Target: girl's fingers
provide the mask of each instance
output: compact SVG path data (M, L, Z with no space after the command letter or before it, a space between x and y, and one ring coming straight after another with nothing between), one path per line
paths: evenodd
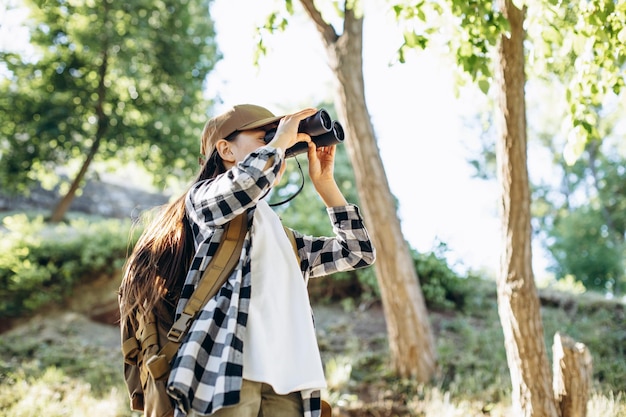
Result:
M299 132L301 133L297 133L297 136L296 141L299 142L311 142L312 140L310 136L308 134Z

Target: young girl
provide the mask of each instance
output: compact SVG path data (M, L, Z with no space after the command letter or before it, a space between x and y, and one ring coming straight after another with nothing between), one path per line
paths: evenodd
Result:
M248 227L238 264L215 296L205 304L190 326L173 362L167 386L168 394L175 400L177 416L298 417L320 415L320 390L326 387L306 286L309 278L371 265L375 258L375 252L357 207L346 202L333 177L335 146L316 148L309 135L298 132L299 121L316 113L317 109L306 109L284 116L276 116L263 107L243 103L207 122L202 135L201 152L206 159L199 176L185 194L165 208L141 237L128 261L120 293L123 335L132 332L134 311L154 312L163 328L170 326L173 307L178 319L221 240L224 225L242 213L246 214ZM326 207L335 232L335 237L311 237L294 231L298 258L279 219L263 198L280 179L285 167L284 151L301 140L308 143L309 177ZM269 143L265 142L266 131L277 126L276 133ZM128 386L132 397L141 395L140 388ZM126 364L127 379L136 370Z

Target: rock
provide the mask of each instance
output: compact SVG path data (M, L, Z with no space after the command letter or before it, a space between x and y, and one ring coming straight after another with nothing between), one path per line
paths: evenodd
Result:
M135 218L144 210L166 203L170 199L166 194L150 192L131 185L123 185L113 181L103 181L99 179L90 179L82 189L81 194L76 197L70 207L70 211L103 216L113 218ZM52 210L61 198L58 189L46 190L40 185L35 185L28 194L18 195L12 195L0 191L0 211L41 210Z
M75 312L86 316L90 319L97 322L110 325L117 325L119 321L118 291L121 281L121 271L118 271L112 275L103 275L94 280L84 284L80 284L72 290L72 295L67 298L63 309L67 311Z

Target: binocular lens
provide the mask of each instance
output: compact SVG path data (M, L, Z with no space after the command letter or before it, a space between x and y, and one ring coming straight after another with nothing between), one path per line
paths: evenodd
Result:
M332 120L329 114L323 109L321 109L313 115L308 117L304 119L300 122L298 131L309 134L311 136L318 136L330 131L332 128Z
M317 147L326 146L330 146L342 143L344 141L345 137L344 131L341 125L337 121L333 121L331 130L321 135L312 137L312 141ZM307 152L308 146L306 142L298 142L285 151L285 157L287 158L295 156L299 154Z
M345 134L343 129L339 122L333 121L329 114L323 108L313 115L302 120L299 125L298 132L309 134L316 146L329 146L341 143L345 138ZM286 150L285 156L288 158L306 152L308 148L307 142L299 142ZM264 142L267 144L273 139L276 133L276 129L272 129L267 131L264 137Z
M333 121L333 126L334 138L339 142L337 143L343 142L345 138L345 134L343 128L340 123L335 121L334 123Z

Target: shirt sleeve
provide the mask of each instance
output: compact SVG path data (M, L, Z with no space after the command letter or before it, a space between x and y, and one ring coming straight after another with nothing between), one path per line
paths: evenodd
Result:
M328 275L332 273L362 268L374 264L376 253L357 206L353 205L326 208L333 226L335 237L315 237L304 235L294 230L299 255L301 259L301 268L304 272L306 279Z
M284 155L282 149L265 146L250 153L245 159L223 174L213 179L200 181L192 186L186 196L186 208L190 222L200 228L213 228L224 224L254 205L269 190L279 174Z

